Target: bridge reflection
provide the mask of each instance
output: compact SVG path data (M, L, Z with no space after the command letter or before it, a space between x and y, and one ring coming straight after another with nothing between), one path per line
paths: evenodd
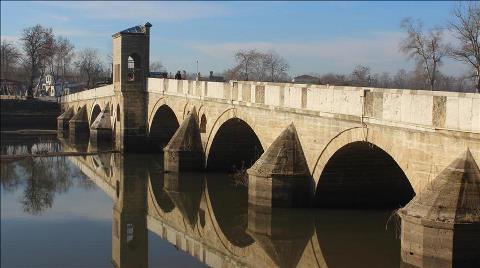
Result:
M387 232L384 227L391 213L383 211L311 210L256 207L248 204L248 194L246 189L233 183L227 175L206 173L164 173L162 155L106 154L69 157L73 163L113 200L112 241L112 263L117 267L148 267L148 230L154 233L205 264L214 267L237 266L266 267L397 267L400 263L400 242L395 229L394 221L390 221ZM75 145L66 140L62 140L63 151L96 151L91 145Z

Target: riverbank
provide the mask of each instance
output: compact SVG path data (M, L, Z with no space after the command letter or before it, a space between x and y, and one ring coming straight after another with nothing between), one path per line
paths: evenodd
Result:
M9 130L28 129L49 130L53 130L57 128L57 118L61 113L60 105L56 102L34 99L2 99L0 101L0 124L2 131Z

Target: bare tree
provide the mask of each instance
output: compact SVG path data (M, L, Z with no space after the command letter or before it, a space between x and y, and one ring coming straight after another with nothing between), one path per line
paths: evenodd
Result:
M87 88L90 88L94 86L96 78L98 78L98 75L103 72L101 62L98 51L95 49L89 48L85 48L78 53L78 58L75 63L80 73L85 79L87 84Z
M426 33L423 32L423 27L420 21L414 21L410 18L407 18L402 21L401 26L406 32L407 36L400 45L400 50L406 54L411 58L415 59L424 68L424 72L430 91L435 89L436 76L438 72L438 69L442 62L442 58L448 54L449 50L448 46L442 43L443 30L437 27L430 30Z
M350 84L348 81L347 76L342 74L326 73L328 74L320 75L312 75L319 77L319 79L321 84L328 84L342 86L346 86Z
M400 69L394 76L392 80L392 85L393 87L402 89L408 87L408 75L405 69Z
M370 69L368 66L358 65L354 68L354 69L351 74L353 84L357 86L370 86L371 80Z
M459 46L452 49L451 56L455 59L466 63L472 68L473 74L470 76L475 79L477 92L480 92L480 13L480 5L476 2L470 2L465 6L460 4L454 9L453 14L455 18L455 21L449 22L449 28L456 36L460 42Z
M63 37L59 37L56 41L55 48L55 56L56 74L56 78L61 77L61 89L63 93L65 82L65 77L74 57L74 46L69 39Z
M165 67L164 66L161 62L162 61L156 60L158 61L154 61L150 63L150 72L160 72L165 71Z
M289 68L289 65L284 58L279 55L274 51L272 50L262 55L262 64L264 68L267 72L268 74L267 76L269 80L273 82L278 80L287 76L287 72Z
M254 73L255 67L259 66L259 62L261 57L261 55L257 50L253 49L249 50L246 50L248 51L242 50L240 51L235 54L235 58L242 71L240 72L241 76L241 78L245 79L247 81L252 78L252 76Z
M1 52L0 50L1 58L1 78L11 79L12 78L13 70L16 66L19 60L21 55L17 48L14 45L14 44L5 40L2 40L1 45Z
M24 58L24 64L27 69L29 74L28 88L27 97L33 97L33 85L35 77L39 76L39 71L41 71L39 80L43 77L45 70L45 66L47 58L50 57L53 51L54 39L53 33L51 28L45 28L38 24L38 25L24 29L20 40L23 42Z

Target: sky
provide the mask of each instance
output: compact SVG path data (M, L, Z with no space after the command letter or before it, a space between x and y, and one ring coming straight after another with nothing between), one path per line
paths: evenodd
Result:
M240 49L274 50L286 59L290 66L289 73L293 76L302 74L335 72L350 73L356 64L368 65L375 72L386 72L395 73L399 68L413 69L413 62L399 51L399 43L405 36L400 27L401 20L406 17L421 19L426 29L436 26L444 26L451 18L455 2L244 2L73 2L17 2L1 1L1 39L17 42L24 28L38 24L53 28L55 34L69 38L78 50L87 47L97 48L102 55L111 54L113 34L127 28L149 22L153 25L151 29L150 62L160 60L168 71L184 70L195 72L198 59L200 72L204 74L211 70L221 72L234 65L234 53ZM466 69L465 65L447 59L441 68L442 72L453 75L461 75ZM453 42L454 38L447 34L445 40Z

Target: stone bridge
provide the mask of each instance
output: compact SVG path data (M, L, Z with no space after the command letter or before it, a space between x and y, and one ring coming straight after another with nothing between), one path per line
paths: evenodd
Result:
M113 34L113 84L61 97L63 113L58 120L60 130L70 132L71 137L90 133L90 139L96 142L113 138L116 147L125 152L143 149L165 151L165 168L169 171L178 171L206 169L216 171L242 171L249 167L249 192L252 204L283 207L310 205L313 195L318 206L402 206L419 192L459 155L470 149L476 163L480 162L480 94L320 85L241 81L217 82L148 78L150 24Z
M149 250L148 230L168 241L179 249L211 267L349 267L359 263L366 267L376 266L391 267L400 264L398 246L386 247L382 243L391 239L392 233L384 231L385 214L376 218L378 228L366 228L362 225L356 227L339 224L351 217L350 221L358 220L362 213L350 216L342 214L313 218L309 212L290 209L257 210L254 206L248 206L246 188L219 186L218 180L226 180L221 176L202 177L201 173L186 175L175 173L164 173L161 167L163 163L161 157L155 160L150 156L113 153L69 157L70 161L111 198L113 203L112 222L112 261L116 267L148 267L148 252L154 252L158 249ZM91 152L97 149L91 144L78 145L65 140L62 143L63 151L80 152ZM371 259L372 247L383 247L383 254ZM345 237L356 236L355 240L347 243L338 243L338 234ZM227 196L240 203L224 202ZM374 236L376 242L367 242ZM332 230L336 230L337 235L332 235ZM343 256L357 256L352 259Z

